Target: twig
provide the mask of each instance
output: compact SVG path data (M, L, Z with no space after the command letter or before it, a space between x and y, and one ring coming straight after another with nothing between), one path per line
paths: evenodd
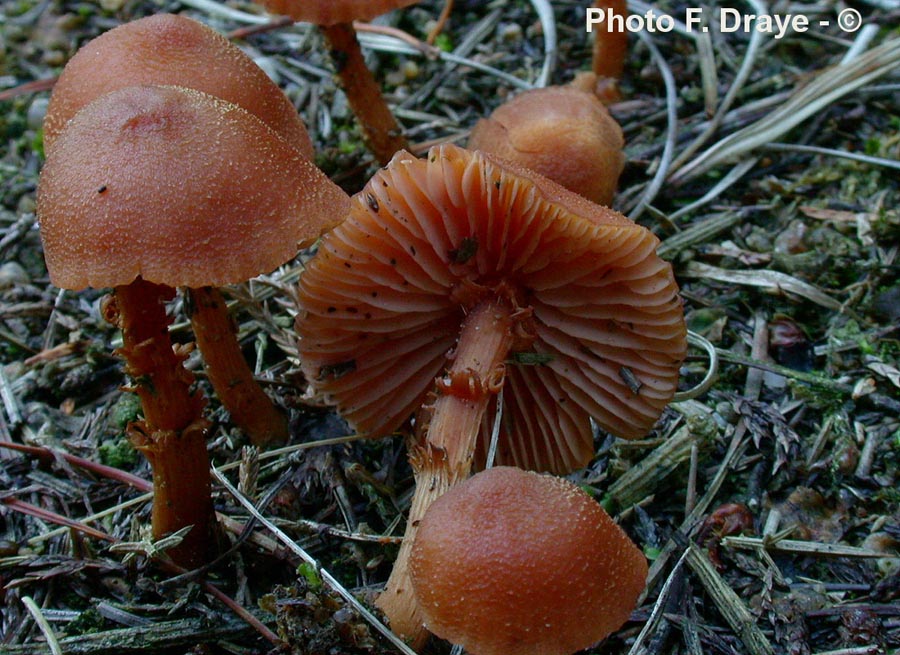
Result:
M443 30L449 18L453 8L454 0L444 0L444 5L434 25L427 35L426 42L430 45L434 45L437 38Z
M758 361L765 361L768 357L769 340L768 335L768 323L765 314L762 310L758 310L754 313L753 324L753 335L751 347L751 357ZM749 400L758 400L762 389L764 374L761 369L749 368L746 373L743 397Z
M682 537L688 536L697 528L699 521L714 500L726 478L737 455L740 451L747 432L747 425L742 418L736 426L727 450L715 474L704 494L697 502L692 511L685 518L677 532ZM667 565L672 554L678 547L678 540L673 537L666 544L652 565L648 574L648 590L653 588Z
M152 483L139 477L116 468L97 463L62 451L41 447L12 443L0 443L0 447L52 459L57 456L61 457L69 463L107 478L127 484L140 491L147 492L152 491Z
M748 652L752 655L774 655L774 649L756 623L754 618L742 600L727 584L717 572L707 557L692 543L687 548L685 555L687 563L694 572L726 621L741 639Z
M722 349L716 349L722 361L759 368L808 384L832 391L843 395L852 396L854 389L852 385L830 378L789 368L775 363L763 362ZM900 402L884 394L870 393L858 398L858 402L867 402L894 413L900 413Z
M855 547L838 544L782 539L775 539L768 537L729 536L722 539L722 546L744 549L769 550L790 553L828 557L849 557L882 559L890 556L885 553L865 548Z

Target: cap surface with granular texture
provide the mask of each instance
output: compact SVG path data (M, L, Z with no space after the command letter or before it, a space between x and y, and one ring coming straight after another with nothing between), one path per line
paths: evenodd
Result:
M289 16L297 21L302 21L322 25L331 25L339 23L348 23L356 20L367 21L392 10L418 3L421 0L259 0L261 4L273 13Z
M314 156L311 140L295 108L281 90L250 58L221 34L199 22L179 15L158 14L120 25L85 44L67 64L54 87L44 124L44 145L47 152L51 151L58 135L78 110L101 95L123 87L141 85L172 85L193 88L230 102L255 115L310 159Z
M471 655L566 655L585 648L611 634L627 620L645 583L648 567L643 554L595 501L567 480L506 467L485 470L448 491L431 505L419 526L409 565L416 597L425 613L427 628L444 639L463 646Z
M343 218L350 199L305 157L256 117L237 106L198 91L176 87L127 87L102 96L82 109L60 134L42 169L38 190L37 211L51 282L62 288L107 287L128 284L138 276L160 284L195 287L236 283L273 269L296 255L299 242L309 242Z
M348 219L328 234L300 277L297 326L302 366L307 379L363 435L382 436L399 427L421 405L448 363L467 311L492 295L508 299L521 317L506 367L498 463L565 473L585 464L594 452L591 418L618 437L635 438L649 431L676 390L680 365L686 349L684 315L670 264L656 256L657 237L619 213L593 203L532 172L454 145L433 148L423 160L401 152L353 198Z
M485 151L535 171L598 204L607 205L611 204L624 163L622 130L603 104L592 94L570 86L552 86L523 92L500 106L487 118L478 120L468 140L469 149Z

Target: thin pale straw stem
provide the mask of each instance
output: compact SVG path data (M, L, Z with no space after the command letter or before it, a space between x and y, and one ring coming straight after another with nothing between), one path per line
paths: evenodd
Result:
M63 655L63 652L54 632L38 606L30 596L23 596L21 600L32 616L35 622L47 641L48 646L52 655Z
M701 134L683 150L672 164L671 170L675 171L683 164L718 130L735 99L749 76L755 62L757 53L763 41L764 33L760 31L752 30L747 48L739 70L730 84L727 92L716 112ZM758 0L747 0L758 16L767 13L766 5Z
M665 59L650 37L641 30L638 35L648 48L664 79L666 96L667 131L664 148L655 174L634 208L626 212L632 220L636 220L654 199L662 187L669 172L677 137L677 85L673 74Z
M677 392L673 398L673 402L680 402L698 397L710 389L715 382L718 376L719 358L717 350L712 343L700 335L688 330L687 337L688 344L701 348L706 352L709 358L709 364L706 375L696 386L688 390L681 392Z

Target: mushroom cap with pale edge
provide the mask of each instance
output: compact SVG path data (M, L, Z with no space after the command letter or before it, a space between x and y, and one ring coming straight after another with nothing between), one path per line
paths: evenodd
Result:
M55 84L44 123L44 144L46 153L51 151L57 137L67 122L83 107L101 95L123 87L142 85L173 85L197 89L239 106L259 118L310 159L314 157L312 142L295 108L278 86L242 51L221 34L199 22L179 15L158 14L120 25L87 43L69 61Z
M52 283L63 288L108 287L127 284L139 276L154 283L193 287L237 283L273 269L295 256L300 243L309 243L344 218L350 199L305 157L256 117L233 104L195 90L176 87L141 86L124 88L102 96L79 111L60 134L42 169L37 192L37 211L47 266Z
M320 25L331 25L339 23L349 23L355 20L367 21L392 10L418 3L421 0L257 0L271 13L288 16L297 21L302 21Z
M307 379L362 435L383 436L400 426L422 403L447 365L467 310L501 286L534 314L523 322L535 337L525 351L510 353L503 395L504 409L497 463L513 463L523 468L564 472L583 466L593 454L591 417L614 435L633 439L649 431L676 390L679 368L686 352L686 332L681 302L670 265L656 255L658 240L652 233L613 210L595 204L530 171L451 145L433 147L424 160L401 151L353 197L348 219L328 234L300 277L297 325L302 366Z
M627 621L645 584L648 569L645 557L595 500L567 480L508 467L486 470L451 488L431 505L420 523L409 562L414 593L424 613L426 627L435 634L464 648L473 655L568 655L604 639Z
M523 92L497 108L488 118L479 120L473 128L468 143L469 150L482 150L535 171L594 202L605 205L611 204L624 163L622 130L603 104L592 94L570 86L552 86Z

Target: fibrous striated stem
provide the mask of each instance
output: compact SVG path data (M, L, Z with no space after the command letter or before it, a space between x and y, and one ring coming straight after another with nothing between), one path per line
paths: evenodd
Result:
M211 287L189 290L191 301L191 321L196 341L203 356L209 379L223 405L229 412L234 423L246 432L254 445L264 447L285 442L288 436L288 426L286 414L279 409L257 383L243 355L236 337L233 322L227 311L226 303L219 290Z
M490 400L503 384L504 362L513 341L512 330L514 322L512 307L508 300L492 297L482 301L471 310L463 324L453 360L445 375L437 380L437 397L431 409L424 412L419 421L420 429L410 448L410 460L415 472L416 485L403 541L385 590L376 603L389 619L391 630L419 645L426 636L422 615L413 593L408 567L409 558L419 523L430 505L451 487L470 476L479 429Z
M128 433L135 447L145 453L153 470L154 497L152 515L153 537L158 539L187 526L193 526L180 545L167 552L181 566L193 568L203 563L209 553L213 514L210 492L209 461L204 438L208 423L202 416L204 398L191 390L192 376L183 366L184 355L173 350L168 331L169 320L164 303L175 294L170 287L154 284L139 278L129 285L116 287L103 306L105 319L122 329L123 345L118 352L126 360L126 372L133 380L133 389L141 399L144 418L129 425Z
M385 166L397 151L409 149L409 145L393 115L385 102L378 85L365 63L353 26L349 23L339 23L334 25L319 27L329 44L340 82L346 94L348 102L359 122L367 145L380 163Z

